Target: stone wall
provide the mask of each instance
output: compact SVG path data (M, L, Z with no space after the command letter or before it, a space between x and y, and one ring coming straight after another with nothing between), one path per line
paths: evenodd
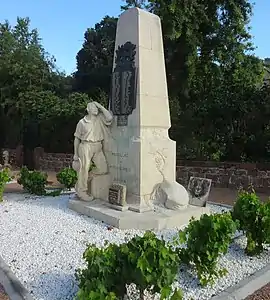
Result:
M224 188L237 189L242 186L242 187L246 188L251 185L259 192L270 192L270 163L257 163L259 164L251 163L244 163L212 162L190 161L178 161L177 166L177 181L182 184L186 186L191 176L199 177L203 177L207 178L212 179L213 186L218 187Z
M34 154L35 160L35 165L36 169L50 171L55 171L57 172L66 167L70 167L72 163L73 155L74 154L60 153L46 153L43 148L37 147L39 148L35 148Z
M183 161L179 160L177 164L177 181L185 186L187 186L190 176L203 177L212 179L212 185L215 187L238 189L240 186L247 187L251 185L259 192L263 192L270 193L270 163L239 163L217 162L187 161ZM43 148L36 148L34 152L35 164L36 169L51 171L58 171L65 167L71 166L73 154L59 153L46 153ZM20 146L15 149L1 149L4 150L8 150L10 154L10 161L12 165L21 166L22 154L23 156L22 149Z
M54 171L58 171L65 167L67 167L71 166L73 155L74 154L58 153L46 153L43 148L39 147L37 147L34 151L34 153L35 169L39 170ZM19 145L16 149L4 148L0 150L2 151L7 150L9 153L9 163L15 168L20 168L23 164L23 147ZM2 158L1 156L0 163L2 163Z

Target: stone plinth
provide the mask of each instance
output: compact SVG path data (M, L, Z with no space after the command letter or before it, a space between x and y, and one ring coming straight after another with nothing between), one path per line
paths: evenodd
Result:
M109 174L105 174L103 175L94 175L90 182L90 194L96 199L101 199L108 202L109 188L111 184L111 178Z
M143 214L135 213L129 210L123 211L112 209L107 201L97 200L90 202L86 202L75 200L70 200L68 204L69 208L77 212L94 218L114 227L121 229L132 229L147 230L156 229L158 230L177 227L187 224L192 216L197 220L203 213L210 214L209 208L191 206L186 209L178 211L163 209L156 211L152 211L144 212Z

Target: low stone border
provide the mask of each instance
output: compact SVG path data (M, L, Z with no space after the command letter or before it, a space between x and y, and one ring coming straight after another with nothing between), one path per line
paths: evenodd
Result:
M3 286L10 299L11 300L33 300L33 298L24 287L21 283L12 272L8 266L3 260L0 255L0 282Z
M237 284L231 287L224 291L220 294L211 298L211 300L242 300L246 298L269 283L270 279L270 264L267 265L267 266L256 272L248 278L244 279Z

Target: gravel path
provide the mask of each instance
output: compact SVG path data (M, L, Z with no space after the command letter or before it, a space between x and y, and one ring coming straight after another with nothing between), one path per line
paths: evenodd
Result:
M85 266L81 256L89 242L102 246L106 240L110 242L121 243L137 234L142 235L144 231L134 230L126 230L122 231L115 228L112 229L107 225L88 217L80 215L68 209L67 205L70 195L64 195L57 197L32 197L20 194L5 194L5 201L0 206L0 241L0 252L3 258L18 278L37 300L67 300L72 299L77 291L77 287L74 276L75 269ZM205 300L234 284L270 263L269 248L260 257L250 258L244 254L246 240L242 236L230 248L229 253L220 259L219 265L227 268L229 273L226 277L219 279L213 287L201 288L192 271L181 272L175 284L183 289L185 294L185 299ZM158 231L157 236L163 235L166 240L170 241L177 232L177 229ZM222 208L217 206L211 206L212 212L221 212ZM130 299L137 300L136 296L132 295Z

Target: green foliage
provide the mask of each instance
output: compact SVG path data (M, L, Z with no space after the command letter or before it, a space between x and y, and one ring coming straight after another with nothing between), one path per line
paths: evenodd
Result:
M134 283L140 291L140 299L143 299L143 294L146 289L151 293L161 293L161 299L168 299L171 294L171 300L182 300L182 295L181 291L176 290L172 293L171 285L175 279L177 273L179 261L177 253L174 252L170 246L166 246L164 241L157 238L154 233L146 232L143 237L135 237L125 244L118 246L113 243L102 249L98 249L95 245L90 245L84 253L84 258L87 263L86 269L77 271L76 276L79 281L79 285L80 289L77 295L78 299L90 300L113 299L123 299L126 293L126 285Z
M86 269L76 271L76 277L79 282L79 291L76 297L80 300L99 300L103 299L112 300L122 298L126 292L125 279L122 275L122 256L120 252L120 247L114 244L111 244L101 250L94 245L89 245L84 253L83 257L86 261L87 264Z
M270 88L261 90L264 71L262 61L253 55L248 54L253 47L248 26L252 12L252 6L249 0L238 1L216 0L205 1L201 0L188 1L176 0L152 0L146 1L126 0L126 5L123 9L139 6L156 14L161 18L167 74L168 86L171 104L178 102L178 107L171 105L172 122L171 135L176 141L180 141L178 148L178 155L187 159L209 160L250 161L270 160L269 151L269 122L270 114L269 104Z
M47 151L56 152L68 152L73 150L73 132L77 122L85 113L86 106L90 99L87 94L77 93L71 93L64 99L57 96L55 92L49 91L39 91L33 89L20 94L19 97L20 101L24 103L25 113L25 117L28 113L28 118L35 128L38 128L39 139L40 141L38 145L44 147ZM33 121L35 117L36 121L34 123Z
M3 168L5 169L0 170L0 203L3 199L3 194L6 183L11 180L9 173L9 169L7 168Z
M194 264L201 284L205 287L208 283L213 284L215 279L226 274L227 270L223 269L219 270L217 267L217 263L218 259L221 254L226 254L233 237L236 230L236 225L229 213L222 213L224 214L204 215L198 220L192 219L187 227L182 231L180 231L178 243L186 243L187 248L179 248L179 255L182 262L186 264Z
M166 245L164 240L159 240L153 232L146 232L143 237L136 236L123 246L122 252L127 256L127 263L122 274L128 278L130 283L134 283L142 294L146 289L151 293L161 293L161 299L168 299L172 291L171 285L175 279L178 270L179 260L177 255L169 245Z
M25 166L21 168L19 177L17 181L19 184L23 186L24 190L31 194L38 195L38 196L45 195L46 195L45 186L47 182L47 174L37 171L29 171L27 167L25 167Z
M62 189L57 189L55 190L50 192L46 192L46 196L52 196L53 197L60 196L62 192Z
M71 168L65 168L58 172L56 176L56 177L59 182L65 186L69 190L74 187L77 181L77 172Z
M135 7L143 9L147 9L149 8L147 4L147 1L145 0L124 0L122 1L127 3L126 4L122 6L121 7L122 10L125 10L130 8Z
M46 192L45 187L47 182L47 178L48 176L46 173L34 170L35 171L31 171L25 166L23 166L20 171L19 177L17 180L18 184L22 185L24 190L31 194L37 195L40 196L54 196L52 197L58 196L61 194L62 190L60 189L48 192Z
M239 229L245 231L247 238L247 242L246 253L249 255L257 255L263 251L263 244L270 244L270 199L267 203L262 203L254 191L241 191L238 196L237 200L235 204L232 212L232 216L234 220L238 221Z
M139 7L154 13L161 18L168 85L171 107L172 126L170 134L178 143L178 155L186 159L244 161L270 161L270 130L269 126L270 112L270 86L262 86L263 76L267 81L268 63L250 54L253 47L248 24L252 13L251 1L203 0L186 1L178 0L125 0L122 8ZM56 70L54 58L48 55L42 45L37 30L31 28L29 18L18 18L16 25L12 27L8 22L0 23L0 129L2 146L15 147L23 141L28 150L37 146L43 146L47 152L71 152L73 148L73 130L85 111L85 104L90 97L106 106L109 98L117 19L106 16L92 28L86 30L82 47L76 57L78 70L70 77Z
M49 111L51 107L46 107L47 102L40 101L40 97L32 97L31 101L31 105L25 101L29 93L34 91L35 94L50 90L55 91L60 90L54 85L56 81L59 87L59 81L63 80L63 75L55 72L54 58L50 57L46 52L41 44L37 29L31 29L29 18L17 18L17 23L12 27L8 21L0 23L0 118L5 124L2 137L3 143L7 142L12 143L15 147L23 141L26 145L28 140L37 147L38 141L38 136L34 136L26 127L34 127L38 131L37 117L36 112L40 114L44 111ZM62 90L61 94L65 94ZM10 141L10 137L14 138Z
M92 161L91 164L89 168L89 172L93 171L96 167L96 166Z
M75 89L89 94L92 96L96 93L97 89L101 89L108 94L110 91L110 78L112 70L115 40L117 23L117 18L106 16L92 28L87 29L84 35L84 42L82 48L78 53L76 57L77 61L77 70L75 73Z
M8 22L0 23L0 48L1 52L0 63L0 77L1 99L2 103L8 111L8 115L14 116L18 115L22 116L24 111L24 103L17 100L19 95L27 90L34 88L40 90L50 82L50 74L51 70L54 66L51 58L47 55L42 46L36 29L30 30L30 22L29 18L17 18L17 24L12 28Z

